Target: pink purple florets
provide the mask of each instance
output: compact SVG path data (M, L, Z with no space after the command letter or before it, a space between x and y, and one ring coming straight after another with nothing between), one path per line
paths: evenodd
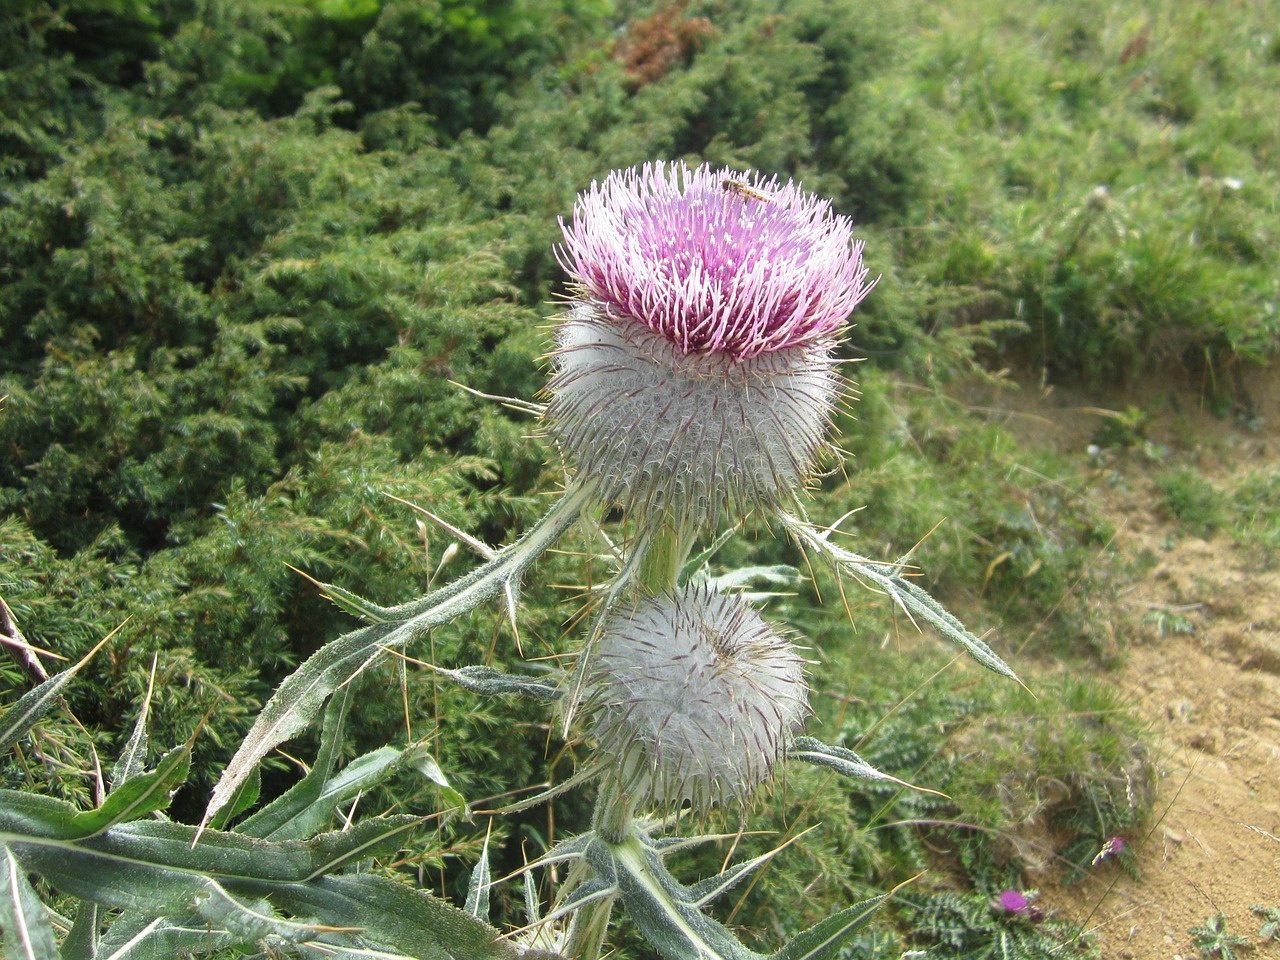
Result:
M849 218L833 214L828 202L805 193L795 184L703 166L691 170L683 164L657 163L615 172L580 196L570 225L561 222L566 242L557 254L580 294L614 320L632 319L665 338L687 354L723 354L741 361L786 348L834 341L870 286Z

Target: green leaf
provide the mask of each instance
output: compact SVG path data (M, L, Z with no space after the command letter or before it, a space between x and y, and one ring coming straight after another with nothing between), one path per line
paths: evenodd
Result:
M745 947L723 926L700 910L691 891L681 885L666 869L658 855L640 838L632 838L620 844L610 844L598 839L587 848L586 857L599 879L612 879L629 914L650 944L669 960L761 960L761 956Z
M81 660L71 667L37 685L21 697L0 716L0 754L5 753L25 735L37 721L57 703L63 690L81 669L114 634L110 634L93 647Z
M98 952L90 960L170 960L174 958L206 954L239 946L246 942L244 936L195 915L171 919L130 912L119 916L112 924L98 945Z
M683 886L667 871L657 850L647 838L635 837L617 845L594 839L585 854L598 880L612 880L633 920L651 944L668 960L764 960L763 955L755 953L739 942L728 929L701 912L700 905L768 858L763 857L690 888ZM786 944L770 960L829 960L867 923L884 896L860 903L821 921Z
M0 862L4 870L4 891L0 901L0 928L4 933L4 960L53 960L60 956L50 921L44 906L27 880L23 869L9 848L0 843Z
M546 676L532 676L516 674L504 674L491 667L476 665L453 669L436 668L438 672L450 678L469 691L489 696L500 695L515 695L528 697L541 702L552 703L559 701L564 693L560 683L554 678Z
M74 822L79 812L75 806L61 799L44 795L5 790L0 792L0 836L11 834L19 840L30 836L54 838L71 837L75 835Z
M780 851L776 849L752 859L735 864L718 874L698 882L688 889L691 901L699 906L705 905L724 893L743 880L752 872L772 859Z
M134 775L120 783L108 794L101 807L75 815L72 826L78 836L87 837L101 832L118 823L139 819L153 812L167 808L176 789L184 783L190 768L190 748L184 745L168 752L162 757L153 771Z
M322 725L320 745L310 769L300 781L261 810L244 820L238 827L238 832L251 836L275 839L297 839L312 835L332 817L334 806L345 797L326 797L328 782L338 758L343 740L342 728L354 694L353 685L346 685L339 696L333 698L326 708Z
M24 868L40 874L65 893L121 909L134 909L157 915L190 913L198 899L206 899L222 878L249 878L280 882L304 880L311 873L312 859L302 845L295 842L283 850L284 845L258 841L262 846L252 846L243 838L207 831L197 848L190 847L195 834L190 827L157 821L119 825L99 836L79 841L40 839L23 842L7 837Z
M879 896L856 904L839 913L824 919L791 940L773 955L772 960L826 960L836 956L846 943L867 924L887 897Z
M916 786L880 771L868 763L853 751L843 747L826 744L812 737L802 736L795 739L787 752L787 759L799 760L831 769L844 776L857 779L891 782L906 788L944 796L936 791Z
M0 832L0 842L11 843L16 854L32 871L44 874L69 893L125 909L142 909L157 913L170 913L175 902L201 892L205 879L267 883L304 881L362 858L397 850L421 821L416 817L402 815L364 820L351 829L323 834L309 840L266 841L208 829L201 834L192 826L165 821L147 820L117 825L100 834L82 839L64 832L62 836L26 836L7 830Z
M395 646L397 640L393 636L400 624L381 623L345 634L321 648L281 684L248 733L217 784L204 818L206 824L235 795L241 784L255 769L268 752L305 729L333 691L384 656L384 645Z
M407 763L429 780L439 787L445 808L452 810L461 809L466 819L470 820L470 811L465 797L452 786L434 756L427 749L418 749L407 757Z
M890 591L893 598L904 610L914 613L927 621L945 637L963 646L972 658L988 669L1019 682L1017 675L987 644L973 634L935 599L915 583L900 576L895 576L888 579L894 589Z
M801 546L817 550L838 571L849 574L861 582L868 583L891 598L910 617L921 617L948 639L964 647L971 657L988 669L1019 682L1018 677L988 645L965 628L961 622L919 586L895 572L899 567L876 562L845 550L833 544L811 524L779 511L779 519Z
M386 609L354 593L336 585L317 581L298 570L306 578L320 587L323 596L344 612L359 619L372 623L387 622Z
M239 785L227 803L210 822L211 827L218 830L225 830L234 819L257 803L261 789L261 777L260 770L255 768ZM253 835L248 831L238 828L238 832L242 832Z
M271 934L292 941L313 939L318 935L317 922L282 918L278 912L291 909L276 897L283 889L295 890L282 901L290 903L298 890L360 860L400 849L420 820L412 816L367 819L350 830L325 834L308 841L262 841L207 829L193 848L196 828L158 820L122 824L94 837L69 840L43 837L22 839L0 834L0 842L9 842L15 877L34 871L67 895L151 917L199 918L199 928L216 930L235 940L254 940ZM147 936L163 937L165 943L184 942L185 933L157 924ZM317 921L320 927L361 925L348 914L341 921ZM418 930L417 936L428 936L432 931Z
M40 837L62 840L82 839L98 834L119 823L139 819L154 811L167 807L173 791L185 781L190 762L189 748L185 746L172 750L163 757L154 771L132 778L110 793L100 808L80 812L70 803L46 796L12 791L0 791L0 833L12 834L16 838Z
M685 583L704 570L716 553L736 536L739 524L721 532L712 543L703 550L689 558L682 567L679 574L679 581Z
M62 960L98 960L99 931L102 921L101 911L98 905L90 901L80 901L74 922L62 945Z
M793 590L804 580L798 568L788 565L771 565L744 567L730 571L711 579L711 583L716 590L727 592L739 590L753 583L763 583L775 589ZM750 596L758 594L746 594Z
M486 922L489 918L491 877L488 853L489 836L486 835L481 854L469 878L467 899L464 908L466 912Z
M133 729L129 739L112 769L109 780L112 789L118 788L131 778L144 772L149 744L149 740L145 725L149 713L145 705Z
M332 693L383 658L388 650L403 647L427 633L433 627L452 620L503 591L506 585L518 582L524 571L576 521L580 511L595 494L589 483L567 492L519 541L502 549L493 560L428 596L379 613L388 621L359 629L327 643L284 680L260 714L215 787L203 821L206 825L231 798L241 783L274 747L304 730Z
M361 928L360 940L390 947L418 960L517 960L520 952L511 942L499 939L496 930L462 910L421 890L412 889L386 878L371 875L324 877L310 884L285 886L276 891L273 900L298 915L321 917L331 925Z
M348 865L362 859L396 852L407 844L412 833L423 822L423 818L407 815L397 815L363 820L350 829L322 834L306 842L307 847L312 850L314 863L310 879L325 874L336 872Z
M354 695L349 684L342 694L331 701L326 711L320 747L315 762L305 777L274 801L238 825L237 833L274 840L300 839L314 834L330 822L338 806L377 785L407 766L419 768L428 747L414 746L401 750L390 747L382 747L354 759L334 773L333 767L340 753L342 720ZM450 788L450 792L463 804L462 797Z
M130 736L115 764L110 775L111 790L115 790L131 778L145 772L149 743L149 738L147 729L150 713L151 696L153 691L155 671L155 660L153 659L147 694L143 700L140 711Z

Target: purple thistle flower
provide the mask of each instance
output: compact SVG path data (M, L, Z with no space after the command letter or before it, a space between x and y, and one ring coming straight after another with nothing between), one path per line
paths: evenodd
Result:
M686 801L703 814L716 804L745 803L768 778L801 727L808 711L807 688L803 675L805 662L791 642L763 619L743 598L696 586L683 588L675 595L641 599L623 615L615 615L607 623L594 658L586 705L602 754L616 759L609 772L623 796L676 811Z
M1034 923L1039 923L1045 919L1046 913L1044 909L1035 905L1032 900L1037 895L1035 891L1022 892L1015 889L1007 889L1002 891L997 899L991 903L991 909L1014 915Z
M632 320L663 336L684 353L723 354L740 361L773 351L835 340L856 305L870 289L859 246L853 244L849 219L832 214L829 203L806 194L795 185L702 166L691 171L682 164L654 164L615 172L578 198L571 227L563 225L566 246L557 254L562 265L582 291L608 318Z
M1030 907L1030 903L1023 893L1015 889L1007 889L1002 891L993 906L1010 913L1020 914L1026 912Z
M558 257L571 278L574 301L557 330L545 423L579 476L601 482L601 499L619 501L630 513L671 515L678 523L700 523L726 509L736 514L793 500L824 446L832 408L843 384L831 354L852 310L870 288L859 245L853 241L850 222L793 184L709 168L658 164L616 172L580 196Z

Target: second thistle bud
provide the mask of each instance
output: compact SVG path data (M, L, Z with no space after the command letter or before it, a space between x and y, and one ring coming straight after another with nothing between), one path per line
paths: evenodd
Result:
M770 775L801 727L809 708L803 661L796 648L741 597L716 593L705 587L687 587L672 595L641 599L627 615L610 618L594 656L586 704L601 752L612 759L611 772L621 793L641 803L676 811L686 803L702 814L717 805L745 805Z

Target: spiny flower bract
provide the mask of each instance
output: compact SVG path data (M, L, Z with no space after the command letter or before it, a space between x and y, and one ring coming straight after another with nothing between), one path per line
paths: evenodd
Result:
M682 588L677 594L639 599L633 609L611 618L594 653L586 706L602 753L617 759L612 771L623 794L674 810L686 802L700 812L731 802L743 805L768 778L801 727L808 710L804 663L795 646L742 598L699 586Z

